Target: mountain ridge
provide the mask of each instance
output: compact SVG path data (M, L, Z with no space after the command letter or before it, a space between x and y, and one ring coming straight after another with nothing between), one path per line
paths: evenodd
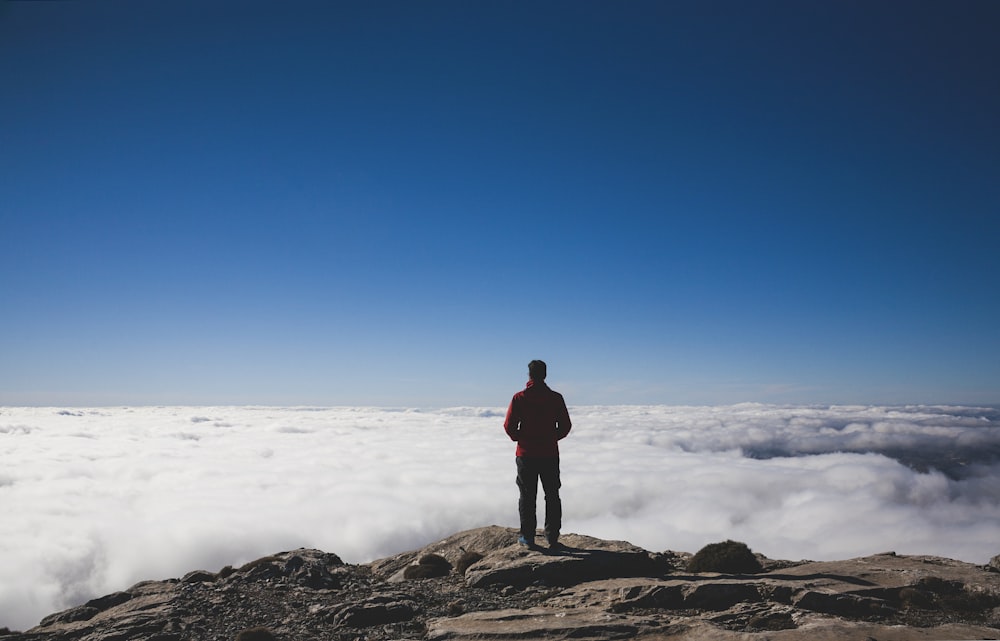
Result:
M282 552L216 572L196 569L179 578L145 582L45 617L37 626L20 633L0 628L0 641L197 641L204 640L277 641L418 639L466 641L492 639L668 639L792 641L800 639L875 639L879 641L917 639L1000 638L1000 555L984 566L932 556L903 556L891 552L841 561L782 561L754 555L760 571L691 571L693 554L682 552L651 552L625 541L610 541L578 534L564 534L559 548L518 546L516 530L492 525L460 532L424 547L363 564L346 564L335 554L307 548Z

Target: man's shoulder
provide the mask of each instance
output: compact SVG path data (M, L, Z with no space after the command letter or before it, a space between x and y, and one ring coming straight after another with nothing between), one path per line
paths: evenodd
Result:
M558 399L563 399L562 394L547 386L533 386L522 391L521 394L527 394L536 396L536 398L544 398L546 397Z
M550 401L554 406L558 407L560 411L568 411L564 408L566 408L567 404L562 394L554 390L550 390L551 392Z

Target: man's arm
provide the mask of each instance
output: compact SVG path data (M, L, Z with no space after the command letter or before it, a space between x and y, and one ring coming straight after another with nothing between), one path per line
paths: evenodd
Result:
M515 408L516 397L511 400L508 408L504 424L504 429L511 440L516 442L518 439L518 435L520 420Z
M572 426L565 401L561 394L558 397L558 409L556 434L557 440L560 440L568 435Z

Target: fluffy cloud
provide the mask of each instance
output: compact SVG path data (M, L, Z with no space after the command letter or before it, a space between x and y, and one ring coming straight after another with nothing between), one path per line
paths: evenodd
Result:
M0 500L7 516L0 523L0 627L29 628L43 615L145 579L178 576L196 567L214 570L281 550L307 545L337 553L350 562L363 562L415 547L465 528L491 524L516 525L513 447L500 427L504 408L457 408L429 411L358 408L199 408L50 409L0 408ZM790 407L743 405L726 407L573 407L574 431L562 444L565 530L630 541L652 550L695 550L710 542L733 537L774 558L843 558L890 550L984 562L997 553L996 533L1000 528L1000 412L980 408Z

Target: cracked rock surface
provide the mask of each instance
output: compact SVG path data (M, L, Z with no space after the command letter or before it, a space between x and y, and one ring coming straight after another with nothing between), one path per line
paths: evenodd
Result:
M494 526L462 532L423 548L362 565L345 564L335 554L305 549L284 552L216 572L195 570L178 579L144 582L44 618L38 626L21 633L0 629L0 641L174 641L235 640L247 629L283 641L423 639L459 641L521 639L587 639L810 640L873 639L877 641L920 639L1000 638L1000 574L994 564L984 567L938 557L885 554L836 562L776 561L760 557L763 571L753 574L691 573L685 570L690 553L649 552L628 543L571 534L563 536L561 548L525 548L517 544L516 530Z

